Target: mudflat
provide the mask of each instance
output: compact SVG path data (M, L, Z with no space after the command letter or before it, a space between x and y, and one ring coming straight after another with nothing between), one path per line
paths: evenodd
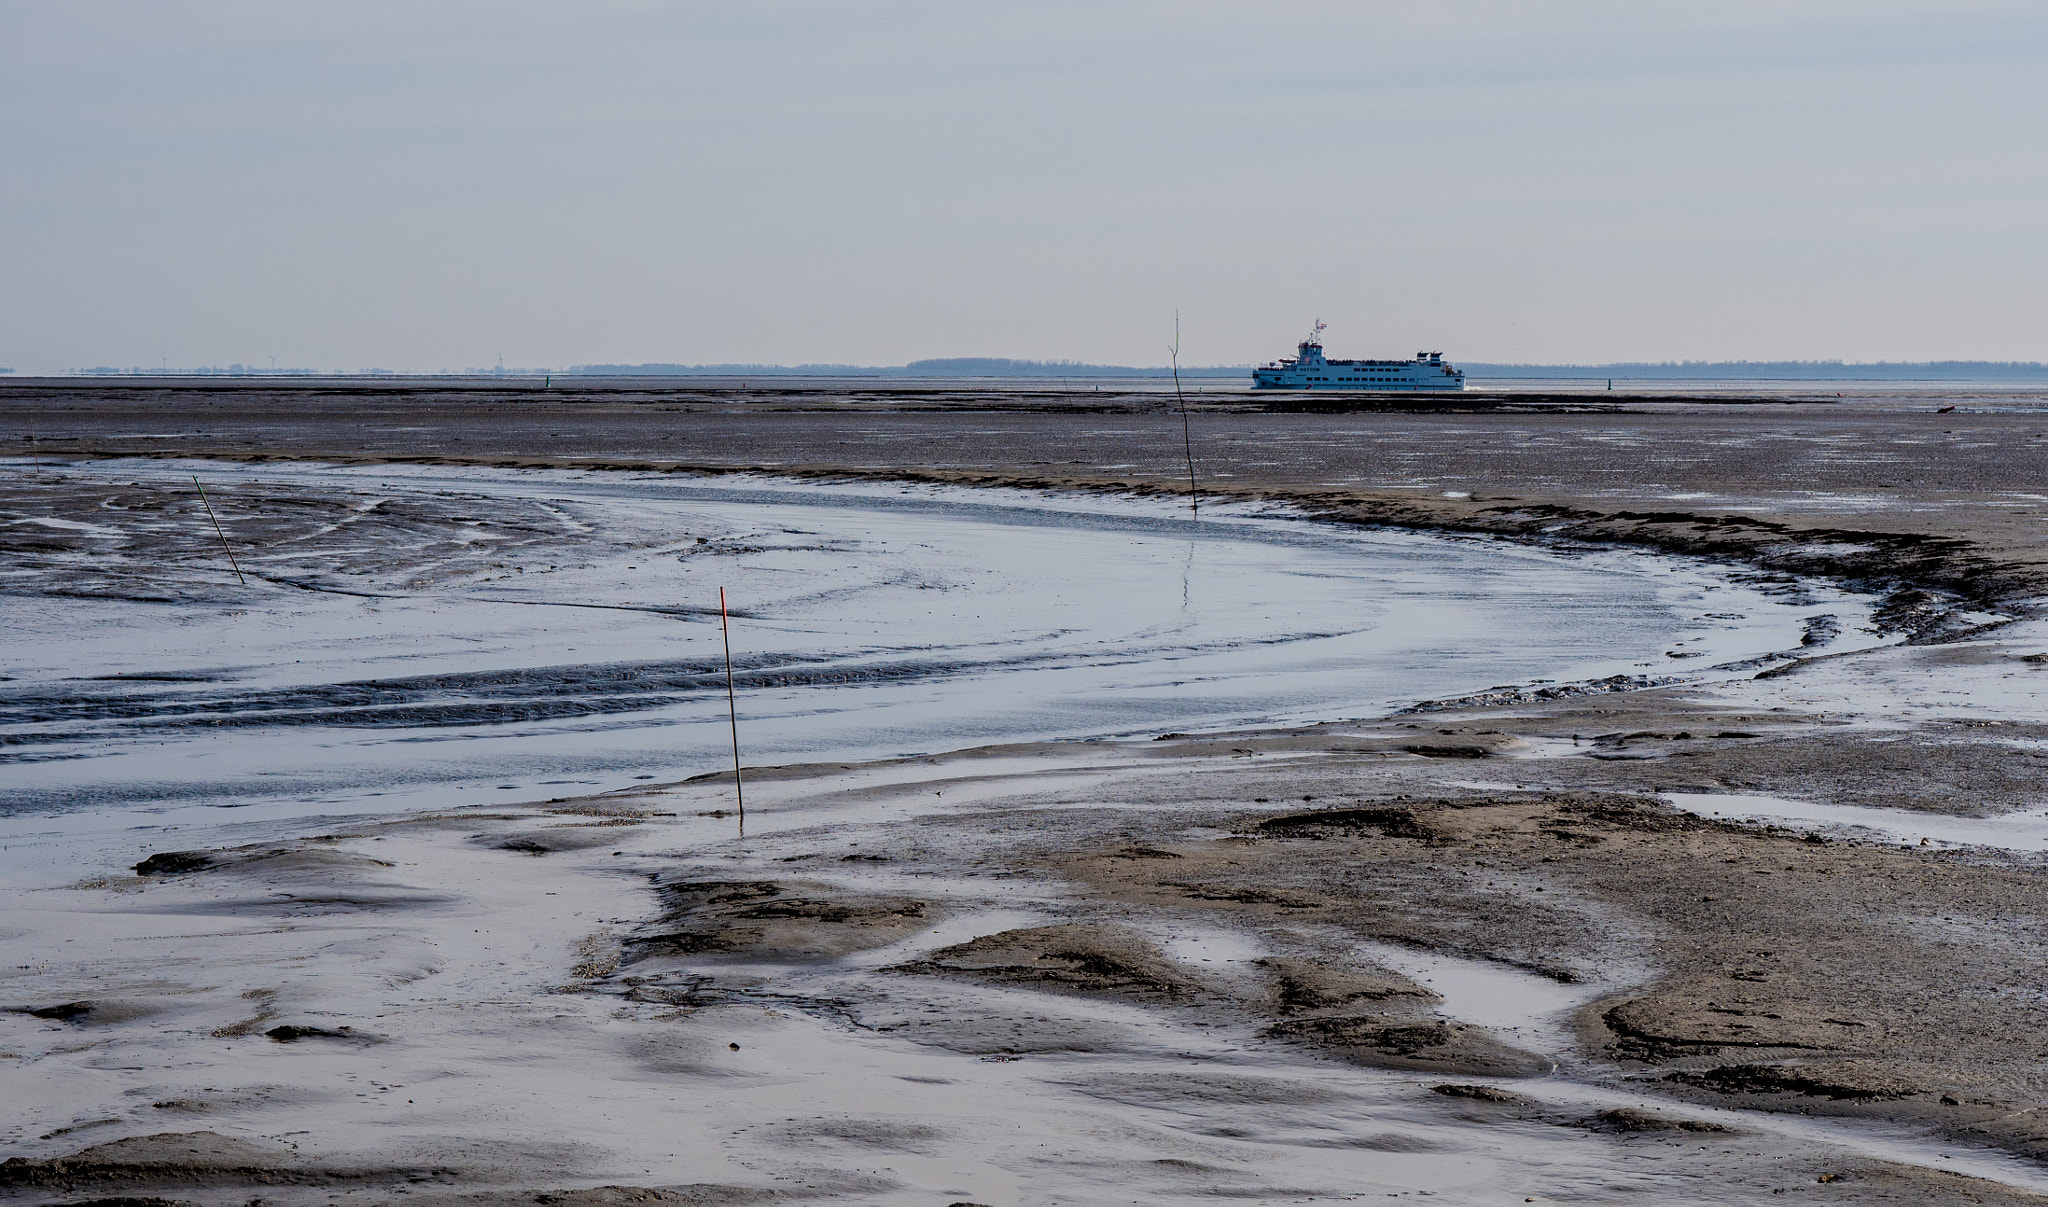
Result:
M1789 582L1822 578L1872 595L1872 643L1840 653L1825 627L1775 661L1678 684L1510 684L1329 724L983 747L891 760L752 769L747 836L736 836L729 771L469 808L94 840L114 865L13 890L7 1077L33 1112L10 1135L0 1192L38 1203L117 1195L193 1202L302 1201L739 1202L771 1197L902 1203L1432 1194L1450 1201L2036 1202L2047 1187L2048 1009L2041 996L2047 727L2039 396L1951 391L1847 397L1472 399L1469 411L1274 413L1256 396L1198 396L1191 419L1204 498L1287 502L1324 521L1685 554ZM5 383L0 418L36 458L207 457L751 472L1074 491L1185 494L1179 418L1158 393L652 389L597 391L180 389ZM87 492L17 490L9 518L88 523ZM64 530L20 521L0 531L17 569Z
M1779 557L1789 569L1901 577L1989 598L2025 598L2041 568L2042 452L2048 449L2048 390L1943 386L1870 390L1843 383L1823 388L1713 392L1466 393L1441 399L1380 395L1320 397L1308 412L1301 397L1204 387L1187 395L1199 491L1223 497L1280 497L1359 522L1654 545L1724 558ZM87 456L199 456L768 471L1103 490L1185 492L1182 427L1173 393L1156 388L993 388L966 381L924 385L644 382L557 386L340 379L294 385L259 379L142 384L66 379L0 380L0 417L10 448Z

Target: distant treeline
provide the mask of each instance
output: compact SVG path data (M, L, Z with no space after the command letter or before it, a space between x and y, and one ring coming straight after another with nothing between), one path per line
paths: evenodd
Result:
M1956 360L1927 362L1759 361L1631 362L1575 365L1456 362L1471 380L1645 380L1968 381L2048 382L2048 363ZM1170 374L1168 366L1138 367L1058 361L974 357L926 359L899 366L647 363L635 364L588 364L552 369L496 368L463 370L461 375L499 377L567 376L929 378L1160 378ZM79 375L155 377L228 376L294 377L317 376L394 376L389 369L324 372L307 368L274 369L235 364L175 369L102 366L72 371ZM1182 366L1180 376L1198 379L1248 379L1251 366ZM451 376L447 370L408 376Z
M126 367L98 366L73 370L73 374L86 376L172 377L243 376L277 377L333 376L395 376L391 370L377 369L323 371L310 368L265 368L233 364L228 366L161 367L151 368L136 366Z
M1576 365L1457 362L1471 379L1794 380L1909 380L2048 381L2048 364L2037 362L1954 361L1856 363L1837 361L1678 361ZM789 366L756 364L689 365L662 363L577 365L558 373L599 376L736 376L1074 378L1161 377L1169 374L1170 368L1105 365L1079 362L988 358L926 359L892 367L823 364ZM1247 366L1181 367L1181 376L1189 378L1244 378L1251 372Z
M1641 362L1588 365L1559 365L1462 363L1469 378L1688 380L1895 380L2048 381L2048 364L2034 362L1957 361L1852 363L1839 361L1716 362L1686 361L1649 363Z
M619 376L745 376L902 377L990 377L994 378L1069 377L1157 377L1170 375L1170 367L1137 367L1091 364L1074 361L1054 361L972 357L919 360L902 366L877 367L840 364L808 364L792 366L756 364L726 364L694 365L661 363L576 365L561 371L566 375ZM1240 377L1249 372L1249 367L1213 366L1200 368L1184 366L1180 370L1181 377Z

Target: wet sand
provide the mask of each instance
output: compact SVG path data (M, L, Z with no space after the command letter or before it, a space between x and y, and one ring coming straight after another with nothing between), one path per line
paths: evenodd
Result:
M1884 598L1879 623L1905 642L1853 655L1798 658L1715 683L1624 691L1512 689L1312 728L964 750L948 757L756 771L742 840L720 777L352 824L314 834L288 823L94 839L86 878L12 894L8 1097L29 1104L0 1184L25 1202L143 1194L193 1202L342 1200L1036 1202L1433 1195L1450 1202L2038 1202L2048 1090L2038 823L2048 779L2033 448L2043 424L2008 395L1993 414L1930 414L1939 397L1741 406L1633 398L1630 412L1335 416L1199 413L1204 471L1239 495L1290 498L1331 519L1647 547L1848 582ZM634 466L738 466L1066 489L1173 490L1168 415L973 411L759 411L729 397L660 419L643 402L513 415L510 401L453 405L431 433L369 439L309 410L77 400L36 433L45 455L379 456ZM547 447L571 416L590 453ZM1981 822L1968 845L1940 837L1954 817Z

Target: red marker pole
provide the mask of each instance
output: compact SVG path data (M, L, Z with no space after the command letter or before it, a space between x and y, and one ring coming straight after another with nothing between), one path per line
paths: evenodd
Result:
M721 624L724 641L725 660L734 765L736 799L738 806L739 827L740 835L744 835L744 802L739 745L737 735L736 704L730 647L730 634L725 589L720 587Z

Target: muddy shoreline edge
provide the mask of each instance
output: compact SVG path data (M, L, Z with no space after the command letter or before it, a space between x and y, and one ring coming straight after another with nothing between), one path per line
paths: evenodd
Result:
M1883 599L1876 620L1884 633L1902 633L1913 644L1941 643L1984 633L2016 619L2048 615L2048 570L2018 560L2000 559L1966 537L1805 524L1740 514L1622 509L1610 511L1506 495L1445 499L1351 489L1310 490L1262 485L1202 486L1198 497L1233 503L1274 503L1297 507L1306 518L1333 523L1448 535L1495 537L1539 545L1577 544L1674 555L1788 576L1816 578ZM657 460L428 455L324 455L316 453L134 451L72 448L47 450L39 455L84 460L213 460L241 464L302 462L341 465L404 465L779 477L803 481L889 483L1186 499L1186 487L1134 478L820 465L734 464ZM1970 618L1970 612L2001 612L1997 619Z

